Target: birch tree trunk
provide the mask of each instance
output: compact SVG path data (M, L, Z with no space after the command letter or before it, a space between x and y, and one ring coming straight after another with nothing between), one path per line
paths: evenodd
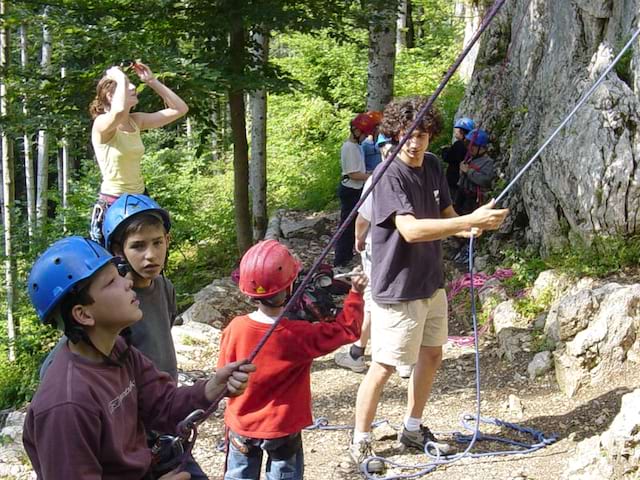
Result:
M66 135L66 129L63 129L64 133L61 142L61 168L59 172L63 212L63 229L66 234L66 210L68 206L69 179L70 167L70 163L68 141ZM63 80L66 76L66 71L65 67L61 67L61 77Z
M12 150L10 139L8 134L4 128L1 133L2 155L3 210L4 247L5 245L4 260L7 320L7 333L9 344L9 361L14 361L16 357L15 352L16 328L14 321L14 283L15 275L13 261L12 230L14 202L14 176L13 165L11 156ZM9 62L9 35L4 22L0 28L0 67L5 73ZM0 85L0 117L5 123L8 112L7 97L7 85L4 73ZM0 18L6 18L7 0L0 0Z
M266 148L267 134L266 130L267 114L267 93L264 88L251 93L250 99L251 113L251 152L250 175L250 186L252 197L253 229L253 238L256 242L264 237L268 225L266 192L267 186L266 170L267 172L266 161L267 155ZM253 36L255 42L258 46L254 54L259 60L259 64L263 65L267 63L269 44L269 33L255 32Z
M388 2L371 14L369 28L369 53L367 95L367 110L382 111L393 95L393 88L396 51L395 47L396 33L396 2Z
M248 164L248 147L245 114L244 90L232 89L229 93L229 107L234 151L233 155L234 177L234 202L236 226L237 246L241 255L252 245L252 235L250 218L248 185L249 181ZM245 47L245 29L238 19L231 28L230 41L230 55L235 74L239 76L243 74L244 68L243 56Z
M46 220L47 212L48 169L48 134L45 128L38 131L37 142L37 180L36 203L36 220L37 224L40 229ZM42 69L45 74L49 72L51 63L51 34L48 25L49 7L45 7L43 15L43 39L41 65Z
M25 185L27 204L27 219L29 240L33 239L36 221L35 196L34 162L31 147L31 135L25 130L23 137L23 147L25 180ZM21 66L25 73L28 64L27 43L27 34L25 25L21 24L19 28L21 60ZM26 119L28 114L26 93L23 102L23 113Z
M396 51L400 51L402 48L406 47L406 38L407 16L407 6L408 0L400 0L397 14L396 29Z

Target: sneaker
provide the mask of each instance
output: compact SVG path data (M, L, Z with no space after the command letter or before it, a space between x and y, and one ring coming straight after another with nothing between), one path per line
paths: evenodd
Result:
M362 441L356 444L352 443L349 447L349 453L354 463L356 464L358 471L364 473L364 460L369 457L377 456L373 450L369 441ZM367 473L381 473L384 471L385 467L384 463L380 460L376 459L367 463Z
M400 366L396 366L396 371L401 378L406 379L410 378L411 375L413 370L413 365L398 365Z
M338 351L334 356L334 360L337 365L341 367L350 369L356 373L364 373L367 369L364 356L361 356L354 360L349 351L346 351Z
M448 444L437 440L429 428L421 425L419 431L408 431L404 425L401 431L398 435L398 439L400 443L407 447L412 447L424 451L426 442L431 442L428 452L432 455L437 455L436 447L440 454L441 455L448 455L451 451L451 446Z

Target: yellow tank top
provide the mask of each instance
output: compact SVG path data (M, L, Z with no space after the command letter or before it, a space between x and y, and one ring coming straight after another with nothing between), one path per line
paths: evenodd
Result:
M95 153L102 175L101 193L118 196L124 193L142 193L146 190L141 170L141 160L145 150L137 124L130 118L131 123L135 130L130 132L117 129L112 139L104 144L94 144Z

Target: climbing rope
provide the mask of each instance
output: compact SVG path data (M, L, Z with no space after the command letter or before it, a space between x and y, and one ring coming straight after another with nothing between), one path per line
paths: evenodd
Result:
M488 27L506 1L507 0L497 0L487 14L467 45L459 55L447 72L436 89L423 107L418 113L413 123L406 131L404 135L390 153L389 161L384 163L377 169L369 188L362 193L361 197L352 210L349 215L339 227L321 253L317 258L285 306L284 312L297 302L322 262L333 248L348 226L356 217L358 210L386 171L426 114L432 107L438 97L482 34ZM192 413L189 417L178 424L177 428L178 436L184 440L187 445L180 466L180 470L184 470L194 443L188 440L197 436L197 427L217 409L219 402L230 392L225 388L212 402L206 410ZM278 326L284 316L280 314L245 361L250 364L255 358Z

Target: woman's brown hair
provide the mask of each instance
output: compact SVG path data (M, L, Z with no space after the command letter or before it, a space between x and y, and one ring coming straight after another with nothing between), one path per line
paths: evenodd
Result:
M106 77L101 78L96 87L96 95L89 107L89 112L93 120L99 115L104 113L109 109L110 105L109 96L114 94L117 84L115 81L105 76Z

